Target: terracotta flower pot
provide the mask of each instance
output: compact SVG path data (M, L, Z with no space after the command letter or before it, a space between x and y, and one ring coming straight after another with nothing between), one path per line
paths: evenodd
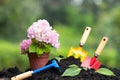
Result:
M49 57L49 53L45 53L38 57L36 53L29 53L28 55L30 66L31 69L34 70L44 66L47 64Z

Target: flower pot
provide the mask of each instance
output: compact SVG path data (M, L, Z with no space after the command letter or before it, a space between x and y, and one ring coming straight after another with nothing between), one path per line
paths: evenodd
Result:
M40 56L36 56L38 55L35 53L29 53L28 55L30 66L31 69L34 70L44 66L47 64L49 57L49 53L45 53Z

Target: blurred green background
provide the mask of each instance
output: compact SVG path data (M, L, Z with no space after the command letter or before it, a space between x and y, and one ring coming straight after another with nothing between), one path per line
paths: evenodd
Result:
M64 55L62 56L66 57L69 51L71 46L77 47L79 46L79 42L86 26L91 26L92 30L84 47L83 48L90 54L88 55L92 57L99 43L103 36L106 36L110 39L99 57L99 60L105 65L109 67L118 68L120 69L120 62L119 64L120 58L120 0L0 0L0 70L5 68L14 67L18 67L22 70L28 69L29 65L27 55L21 55L20 51L20 47L19 45L22 40L26 38L27 38L27 29L31 24L39 19L47 19L50 24L60 35L60 43L61 43L60 47L57 51L54 49L52 49L51 55L50 59L59 55Z

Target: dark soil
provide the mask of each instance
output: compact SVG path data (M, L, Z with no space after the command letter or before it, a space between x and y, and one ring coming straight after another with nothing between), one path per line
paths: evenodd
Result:
M65 59L63 59L59 62L58 63L61 69L61 73L60 73L54 68L53 68L46 70L34 75L33 76L26 79L24 80L120 80L120 70L119 70L115 68L109 68L109 69L113 71L116 76L108 76L97 73L93 70L87 70L87 71L83 69L79 75L72 77L61 77L61 74L67 69L69 65L74 64L78 65L79 67L80 65L81 64L79 59L74 59L73 57L69 57ZM10 80L11 77L17 75L24 72L18 71L20 70L16 67L13 67L15 68L2 69L4 70L0 71L0 80ZM101 67L107 68L109 67L107 67L103 65L101 65ZM48 64L51 63L51 59L48 63ZM31 69L26 69L28 70L24 70L27 71Z

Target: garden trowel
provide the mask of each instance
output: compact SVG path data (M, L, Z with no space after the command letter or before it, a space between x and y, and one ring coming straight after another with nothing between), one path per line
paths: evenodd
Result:
M82 62L81 66L84 67L91 69L91 68L95 70L99 69L99 68L101 64L102 63L97 60L97 59L103 49L105 45L108 40L108 38L107 37L103 37L98 47L95 52L94 57L91 58L87 56L86 59Z
M79 58L80 57L81 58L81 62L85 59L88 54L87 52L82 49L82 48L86 41L91 30L91 28L90 27L86 27L84 32L80 41L79 47L75 48L76 47L71 47L70 52L69 50L68 57L69 57L73 55L74 55L75 58Z
M54 67L55 68L60 72L61 72L60 68L56 60L52 60L52 63L41 68L39 68L33 71L28 71L24 73L18 75L11 78L11 80L22 80L31 76L34 74L36 74L44 70Z

